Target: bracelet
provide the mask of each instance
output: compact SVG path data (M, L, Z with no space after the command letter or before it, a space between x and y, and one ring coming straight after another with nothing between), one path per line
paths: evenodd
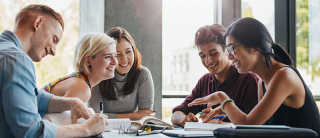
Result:
M230 102L234 103L235 102L231 99L227 99L224 101L223 102L221 105L221 108L224 113L225 113L224 108L224 106L226 102Z

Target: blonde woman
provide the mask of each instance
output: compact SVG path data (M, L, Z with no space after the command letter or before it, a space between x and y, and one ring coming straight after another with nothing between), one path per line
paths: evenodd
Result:
M117 63L116 54L116 41L112 38L105 34L101 33L95 34L89 34L84 36L78 43L74 51L74 57L73 66L76 71L67 76L58 79L46 85L42 89L48 92L58 96L69 97L76 97L85 102L89 100L91 96L91 88L99 83L103 80L109 79L114 77L114 71L116 67Z

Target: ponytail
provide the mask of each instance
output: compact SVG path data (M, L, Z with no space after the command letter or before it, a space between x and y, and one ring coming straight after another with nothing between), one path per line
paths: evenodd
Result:
M275 53L271 53L271 56L277 61L290 66L293 67L294 67L294 63L290 56L289 55L283 47L278 44L274 43L273 42L272 46L271 46L274 52Z

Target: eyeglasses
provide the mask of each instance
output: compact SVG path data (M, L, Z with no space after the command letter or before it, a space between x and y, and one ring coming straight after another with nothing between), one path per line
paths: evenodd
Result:
M233 47L229 45L228 47L227 45L227 49L230 55L233 56L235 55L235 53L234 49L237 47L241 46L243 44L238 44L240 45L234 46Z
M169 127L166 127L164 128L159 132L143 133L141 132L144 132L146 127L146 126L141 127L141 129L139 129L139 127L135 125L131 125L126 129L125 125L123 124L121 124L119 130L118 134L120 135L122 134L126 134L138 136L147 135L153 134L157 134L161 133Z

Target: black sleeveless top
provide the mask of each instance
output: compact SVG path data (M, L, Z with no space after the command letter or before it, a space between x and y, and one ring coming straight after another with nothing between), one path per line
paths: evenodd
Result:
M265 124L268 125L285 125L293 127L308 128L313 130L318 133L318 137L319 137L320 131L320 117L318 108L311 92L306 85L304 81L298 71L294 68L290 66L285 66L283 67L288 67L292 69L297 73L301 80L305 88L305 93L306 91L305 98L305 102L303 106L301 108L297 109L290 107L287 106L283 104L278 109ZM264 82L262 82L263 94L264 95L266 91L266 89L264 85Z

